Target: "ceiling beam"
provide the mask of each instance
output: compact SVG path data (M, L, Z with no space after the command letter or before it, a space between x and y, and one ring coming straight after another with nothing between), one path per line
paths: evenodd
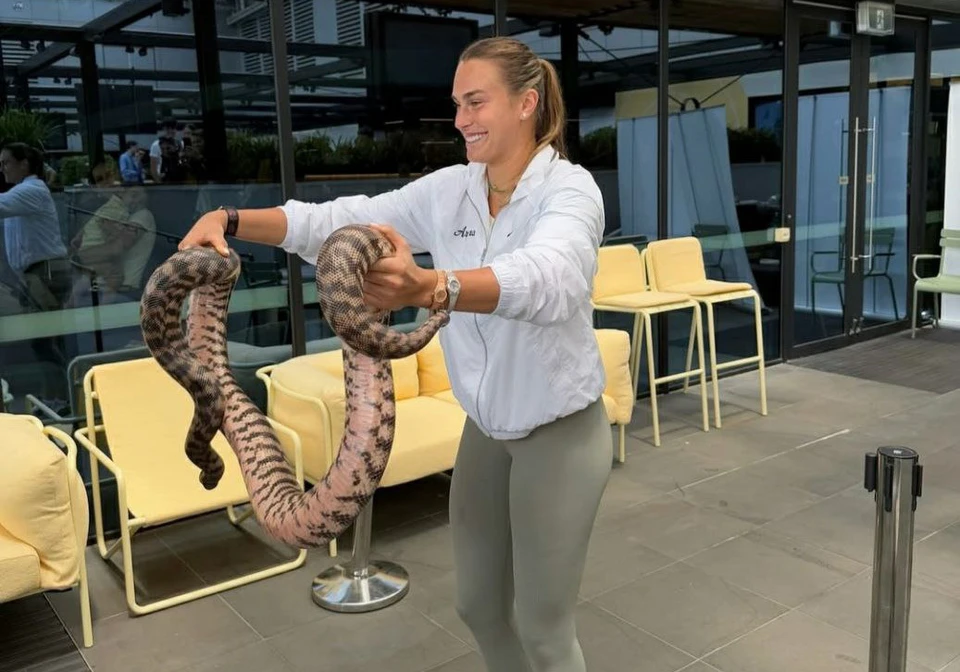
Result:
M105 33L122 28L153 14L161 5L161 0L127 0L104 14L88 22L81 27L79 39L68 42L56 42L17 65L17 73L21 76L28 76L68 56L78 41L90 41Z

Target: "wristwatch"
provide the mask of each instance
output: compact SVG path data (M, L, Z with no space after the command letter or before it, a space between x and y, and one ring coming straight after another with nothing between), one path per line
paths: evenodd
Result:
M459 295L461 287L459 280L453 272L446 272L447 276L448 311L453 311Z
M227 224L225 230L225 236L235 236L237 232L239 220L239 216L235 207L222 205L218 209L227 212Z
M433 293L433 300L430 309L435 312L439 310L453 311L459 295L461 286L459 280L453 272L437 269L438 281Z

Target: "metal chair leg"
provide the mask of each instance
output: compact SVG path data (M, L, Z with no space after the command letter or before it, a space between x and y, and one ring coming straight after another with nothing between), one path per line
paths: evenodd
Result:
M409 576L404 568L392 562L384 560L370 560L370 545L373 501L372 498L361 511L354 524L353 552L351 560L333 566L321 573L313 580L311 592L313 601L318 605L332 611L344 613L361 613L381 609L396 603L406 595L409 589Z

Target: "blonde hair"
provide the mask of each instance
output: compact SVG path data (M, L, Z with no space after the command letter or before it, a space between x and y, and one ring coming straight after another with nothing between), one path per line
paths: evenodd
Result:
M460 62L472 59L484 59L498 63L505 85L515 96L530 88L536 90L539 97L536 113L536 125L535 136L538 151L549 144L562 156L566 158L565 132L566 114L558 73L550 62L538 56L524 43L512 38L502 37L492 37L478 40L470 44L460 55Z

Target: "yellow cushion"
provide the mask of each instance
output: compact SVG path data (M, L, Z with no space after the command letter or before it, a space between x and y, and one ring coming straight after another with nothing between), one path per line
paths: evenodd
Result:
M466 416L460 406L429 397L420 397L397 403L397 420L393 447L389 461L381 482L384 487L400 484L453 468ZM342 432L342 427L337 434L337 442Z
M94 367L94 388L97 392L111 458L119 466L126 483L128 508L135 516L143 517L151 524L171 521L186 516L220 509L249 501L237 459L222 433L218 431L212 442L213 449L224 459L225 472L216 489L207 490L200 484L198 468L185 456L184 442L194 411L194 404L188 393L150 357Z
M597 303L601 306L612 306L630 308L649 308L688 301L689 297L685 294L654 291L645 291L636 293L607 296Z
M671 291L680 292L693 296L710 296L727 293L753 289L751 284L743 282L728 282L712 280L702 280L694 282L677 284L670 287Z
M36 549L39 560L39 579L42 586L49 587L69 586L77 580L79 569L77 535L71 508L71 485L66 455L42 433L41 429L25 418L9 414L0 414L0 523L12 538Z
M606 383L603 398L608 417L612 423L628 424L631 420L634 406L634 392L629 364L630 340L627 332L617 329L595 329L595 331L606 376Z
M339 448L345 421L344 381L325 370L313 376L295 375L278 367L271 374L271 417L299 433L302 442L304 473L314 483L325 475ZM437 397L424 396L397 401L394 445L382 485L393 485L451 468L465 418L465 413L449 391L438 393ZM450 401L441 399L448 394Z
M449 390L451 386L446 369L444 356L439 338L435 336L427 345L416 354L418 365L419 395L437 395L437 393Z
M594 278L592 296L594 301L600 303L606 303L608 297L645 291L647 286L646 275L639 250L631 244L601 246L598 251L597 273Z
M322 370L343 381L343 363L342 350L337 350L297 357L286 361L277 366L270 375L274 377L280 376L279 380L284 380L287 387L309 395L307 391L311 388L310 378L314 377L316 370ZM407 357L391 360L395 399L400 400L415 397L419 394L418 364L416 353Z
M675 289L676 285L705 281L706 277L700 241L694 237L688 236L651 241L646 248L646 260L650 276L651 285L662 291L680 291Z
M460 407L460 402L456 398L452 390L448 389L441 392L438 392L430 396L431 397L445 402L454 404Z
M12 600L37 591L40 587L40 562L36 551L29 545L12 536L0 526L0 602Z

